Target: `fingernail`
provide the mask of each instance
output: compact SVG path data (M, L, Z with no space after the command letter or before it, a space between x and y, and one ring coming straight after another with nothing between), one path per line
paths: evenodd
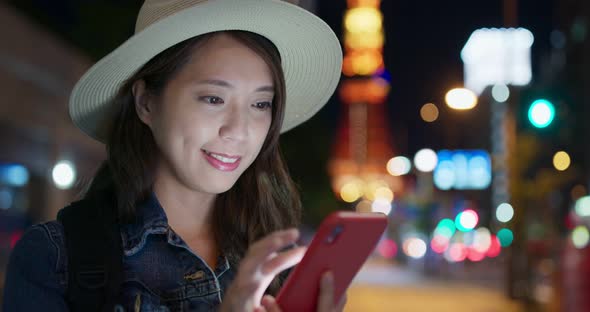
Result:
M266 295L262 297L261 303L262 307L267 308L271 308L271 310L273 306L276 305L276 301L272 296Z
M333 283L333 276L332 272L328 272L324 274L322 279L322 283L324 287L328 287L332 285Z
M299 230L296 228L292 228L285 231L286 232L286 236L289 237L290 240L296 240L299 236Z
M274 301L275 301L273 297L268 295L264 295L262 299L263 303L268 304L274 303Z

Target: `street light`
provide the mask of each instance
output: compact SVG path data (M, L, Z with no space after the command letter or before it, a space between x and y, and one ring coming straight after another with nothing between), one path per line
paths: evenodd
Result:
M468 89L464 88L456 88L447 92L446 97L445 95L445 100L448 106L454 109L461 110L468 110L474 108L477 104L477 97L475 93Z
M555 116L555 109L552 103L545 99L538 99L533 102L530 106L528 113L528 118L532 125L538 128L545 128L551 124Z

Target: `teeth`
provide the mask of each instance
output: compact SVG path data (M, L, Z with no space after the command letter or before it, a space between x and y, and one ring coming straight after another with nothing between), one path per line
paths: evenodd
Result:
M206 151L207 154L212 157L225 163L234 163L239 159L235 158L228 158L218 155L214 154L210 152Z

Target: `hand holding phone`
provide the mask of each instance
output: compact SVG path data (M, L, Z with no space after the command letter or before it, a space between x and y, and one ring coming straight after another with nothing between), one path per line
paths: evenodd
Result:
M277 296L277 301L283 312L315 312L319 293L319 285L321 277L326 271L331 271L334 279L334 303L338 302L352 281L354 277L375 247L387 225L387 216L381 213L334 212L323 221L307 250L302 260L291 273Z

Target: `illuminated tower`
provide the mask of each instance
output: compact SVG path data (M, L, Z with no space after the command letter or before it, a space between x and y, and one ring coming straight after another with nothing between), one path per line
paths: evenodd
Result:
M386 118L385 100L389 91L389 84L383 61L383 47L384 39L382 14L380 10L380 0L348 0L348 7L344 19L344 30L345 54L343 68L344 79L339 89L339 95L343 104L340 123L332 158L329 165L329 171L332 178L332 186L335 193L339 198L347 202L355 202L362 199L357 205L357 210L367 211L378 199L382 209L372 209L386 212L391 209L391 202L395 193L401 189L401 180L388 174L386 170L386 163L394 154L390 132Z

